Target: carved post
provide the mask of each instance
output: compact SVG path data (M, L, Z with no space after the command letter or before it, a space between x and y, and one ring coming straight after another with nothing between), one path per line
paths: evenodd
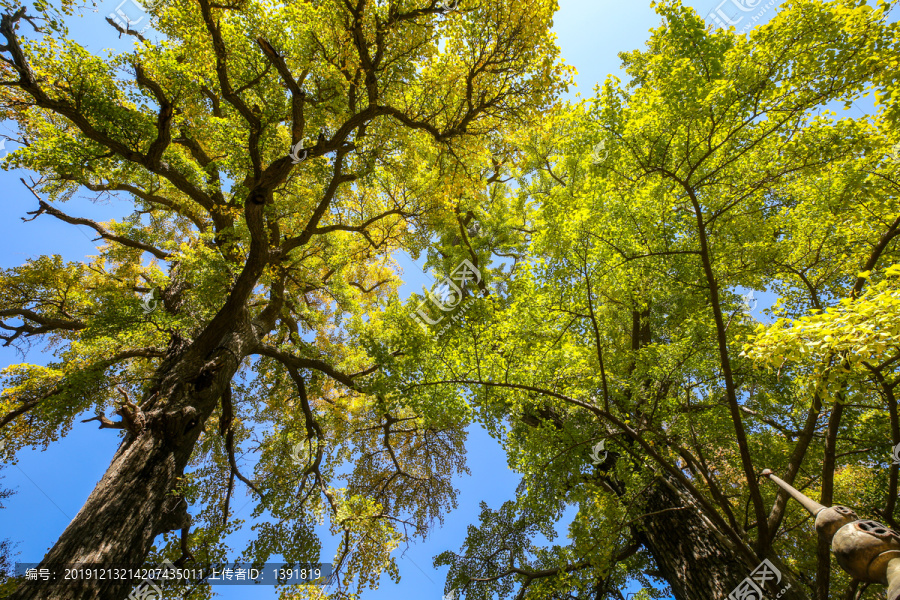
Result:
M843 506L826 507L812 500L773 474L771 470L766 469L761 474L772 480L806 508L815 518L815 527L819 536L831 542L832 552L841 568L857 580L870 583L879 583L888 587L887 594L889 600L900 600L900 534L877 522L869 520L860 520L853 510Z

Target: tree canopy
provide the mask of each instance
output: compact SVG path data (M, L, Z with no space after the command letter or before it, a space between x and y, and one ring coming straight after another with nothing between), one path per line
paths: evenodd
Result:
M643 584L642 597L724 598L764 559L777 567L790 587L781 598L878 597L879 587L853 583L811 533L808 515L780 489L758 478L765 467L825 505L844 504L896 528L900 427L895 390L900 378L900 263L898 33L889 2L796 0L746 35L714 29L676 0L655 6L662 19L643 49L621 53L629 81L609 77L590 100L559 103L570 79L550 29L556 2L437 2L320 0L309 2L211 4L163 0L151 7L164 41L137 40L134 52L98 58L65 37L66 5L39 9L41 31L25 39L26 13L11 4L2 22L3 111L18 123L25 143L6 164L31 169L38 206L30 215L93 228L103 243L96 258L73 263L48 255L0 274L2 336L8 345L50 344L57 359L45 368L25 363L7 368L0 403L0 431L7 454L64 436L83 412L125 436L108 473L45 560L107 559L113 551L131 560L215 561L231 553L224 538L243 523L229 516L234 485L245 484L255 496L256 537L241 556L317 563L322 545L313 525L324 522L338 539L336 586L284 588L282 598L355 598L385 574L400 577L391 553L405 540L424 535L457 502L452 477L465 473L466 426L478 423L498 439L522 481L516 497L498 507L484 506L461 548L435 557L450 572L445 586L467 600L617 598L628 579ZM96 224L57 207L83 190L129 199L135 212L122 219ZM439 292L399 299L398 252L421 256L443 279ZM874 98L873 114L836 112L862 98ZM761 318L750 291L778 296ZM82 539L91 527L112 539L105 549ZM565 542L554 542L563 515L574 515ZM39 588L22 585L14 598L39 598ZM122 480L139 472L146 482L133 491ZM127 509L134 512L117 530L109 520ZM242 451L254 472L241 472Z
M709 29L693 10L668 1L657 7L665 22L652 33L646 49L621 54L630 82L607 79L594 98L560 113L523 143L530 156L519 172L517 195L531 203L525 226L532 234L502 301L488 302L438 353L425 383L408 378L409 390L430 390L439 383L467 387L475 414L503 441L511 466L524 475L517 499L499 507L487 508L459 551L443 553L435 563L451 566L450 582L473 598L616 597L630 577L642 581L649 595L661 598L666 583L676 598L723 598L765 557L777 564L799 597L844 598L851 583L809 533L808 514L776 487L757 480L766 467L826 505L840 502L896 528L897 467L890 450L900 442L896 404L898 341L896 333L898 201L896 98L897 31L883 2L876 11L860 2L795 2L746 36ZM570 506L576 512L565 542L540 547L529 542L538 532L553 538L552 526ZM751 312L750 290L774 292L779 298L766 325ZM673 550L673 538L697 532L677 514L690 509L716 538L690 540ZM876 114L838 117L834 109L870 94L877 100ZM710 563L707 542L743 565L731 572ZM660 480L678 493L668 506L661 501Z
M378 316L398 295L397 251L416 256L436 238L466 229L470 207L486 196L491 177L517 150L507 139L551 108L570 78L549 30L556 1L461 3L452 10L437 0L237 2L163 0L148 6L161 39L155 42L134 31L134 51L96 56L68 37L64 18L78 7L43 3L26 8L7 2L0 27L3 116L16 122L23 144L5 163L35 172L28 185L38 200L31 219L53 219L93 229L101 243L96 256L78 262L45 255L0 274L0 326L5 343L25 350L35 343L53 349L55 358L46 367L22 362L3 371L0 423L7 458L21 447L47 445L68 432L79 415L95 413L101 429L123 429L124 440L105 477L44 561L71 562L216 561L229 553L222 539L242 523L228 518L234 485L247 485L256 496L254 515L268 517L241 556L260 562L278 553L288 561L325 562L313 525L324 522L339 539L333 597L350 597L397 569L390 554L403 539L423 534L456 499L450 476L464 471L464 420L458 415L417 411L389 393L383 363L404 350L383 340L413 322L396 323ZM111 196L134 205L126 216L102 224L65 211L61 205L86 191L99 201ZM36 585L24 584L18 597L44 597ZM125 596L122 586L78 593ZM238 459L247 452L254 472L242 474Z

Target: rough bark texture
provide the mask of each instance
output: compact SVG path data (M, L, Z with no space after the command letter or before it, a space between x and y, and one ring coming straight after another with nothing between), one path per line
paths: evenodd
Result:
M659 483L651 487L646 497L645 514L640 531L641 541L655 560L659 573L669 584L676 600L724 600L758 565L762 559L753 562L737 550L724 535L714 529L713 525L703 517L699 507L692 501L686 490L679 491L678 483L666 478L660 478ZM774 598L789 582L791 587L780 596L778 600L807 600L802 589L774 556L768 559L782 572L782 581L777 585L768 584L764 590L766 599Z
M163 532L189 527L190 519L185 501L170 494L185 469L203 426L239 366L238 357L246 354L255 337L247 320L223 336L221 345L208 356L199 359L190 357L190 352L179 352L160 367L158 384L141 404L140 425L129 431L106 472L79 512L41 562L41 566L85 563L107 567L141 567L156 537ZM12 596L11 600L124 600L136 585L134 581L124 580L84 578L48 585L43 581L23 583Z

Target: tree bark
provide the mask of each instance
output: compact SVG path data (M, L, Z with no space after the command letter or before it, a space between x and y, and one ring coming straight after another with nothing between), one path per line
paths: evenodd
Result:
M655 561L659 574L667 581L676 600L725 600L734 589L757 568L762 561L735 547L725 535L716 530L712 522L702 516L701 510L682 487L672 478L664 475L648 490L643 508L645 515L638 529L641 541ZM789 587L778 600L807 600L802 587L775 556L766 556L782 572L782 579L776 586L770 581L764 588L764 598L772 599L790 583Z
M241 357L247 355L255 339L249 319L244 318L221 336L222 344L203 359L190 358L191 350L179 350L171 360L164 360L158 372L157 386L148 391L139 411L109 467L79 512L44 558L38 568L89 563L97 567L142 567L156 537L161 533L190 527L186 501L171 494L184 472L203 427L238 368ZM56 582L26 581L11 595L11 600L123 600L140 581L86 578L64 580L57 569Z

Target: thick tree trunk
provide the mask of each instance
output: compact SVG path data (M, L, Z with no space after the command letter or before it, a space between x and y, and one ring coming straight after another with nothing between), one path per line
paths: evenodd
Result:
M182 475L205 422L212 413L238 367L240 356L244 356L253 338L249 324L223 337L223 343L209 357L189 359L184 355L164 363L159 372L159 384L143 403L142 423L131 427L108 469L82 508L44 558L39 568L63 564L90 563L100 567L141 567L158 534L190 526L190 519L185 501L170 494L176 485L176 478ZM82 578L59 581L64 573L57 572L57 582L53 584L32 581L23 583L12 596L12 600L124 600L137 583L132 580Z
M701 509L681 486L671 478L661 477L646 495L644 511L648 516L641 519L640 540L654 558L660 574L669 584L676 600L724 600L757 568L762 559L756 560L739 551L731 540L717 530L713 523L703 517ZM791 576L776 557L768 556L769 560L781 571L782 577L779 584L770 581L763 586L764 598L784 600L807 600L797 580ZM789 589L778 595L789 584ZM757 596L746 596L755 600Z

